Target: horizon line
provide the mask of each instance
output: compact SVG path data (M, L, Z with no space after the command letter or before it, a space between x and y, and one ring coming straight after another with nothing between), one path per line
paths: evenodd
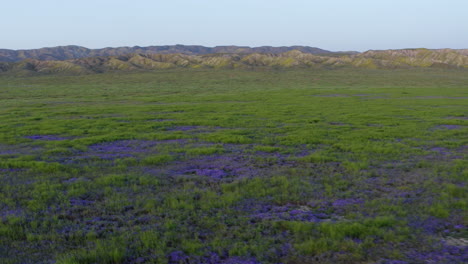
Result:
M446 48L448 47L440 48L412 47L402 48L375 49L369 49L361 51L355 50L334 50L334 51L314 46L294 44L295 45L281 45L277 46L269 45L251 46L245 45L232 45L234 44L227 45L223 45L207 46L199 44L182 44L173 44L151 45L145 46L135 45L131 46L127 45L121 46L109 46L98 48L90 48L85 46L74 44L61 45L53 46L46 46L38 48L22 48L18 49L4 48L0 48L0 50L22 51L29 50L48 49L52 48L69 47L77 47L84 48L92 50L107 49L128 48L142 48L153 47L176 46L184 46L188 47L191 46L195 46L207 48L229 47L250 48L258 48L269 47L273 48L294 47L301 47L321 49L322 50L332 52L357 52L361 53L369 51L397 50L415 50L419 49L436 50L442 50L446 49L455 50L463 50L468 48Z

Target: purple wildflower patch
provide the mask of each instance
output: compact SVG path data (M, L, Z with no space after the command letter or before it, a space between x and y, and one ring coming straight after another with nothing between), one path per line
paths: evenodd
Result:
M267 204L258 204L254 205L248 200L243 203L239 208L240 210L244 210L251 213L250 215L251 221L255 222L265 220L282 221L292 221L315 222L320 222L330 220L331 216L319 210L312 210L311 208L304 206L299 207L296 205L287 204L282 206Z
M449 116L444 119L453 119L458 120L456 119L461 120L468 120L468 117L464 116Z
M133 140L121 140L119 141L107 142L99 144L92 145L88 147L89 152L96 153L138 153L147 152L153 148L158 142L153 141Z
M416 251L414 250L408 253L408 258L411 259L417 263L435 263L458 264L463 264L468 262L468 246L454 246L448 245L442 242L436 249L429 251Z
M72 178L71 178L67 180L62 181L62 183L66 184L70 184L82 181L82 182L89 181L89 179L81 177L79 178L74 177Z
M182 251L178 250L172 252L167 255L168 263L172 264L187 263L193 263L216 264L261 264L254 258L250 258L234 256L232 257L225 256L221 256L215 253L211 253L204 256L190 256Z
M434 147L428 150L431 150L429 151L436 152L437 154L444 155L450 155L451 153L448 149L441 147Z
M181 162L175 165L171 170L174 175L182 175L193 174L201 176L207 176L214 179L222 179L228 177L240 178L247 177L252 177L260 175L261 169L247 159L242 157L229 155L214 155L210 156L205 156Z
M435 127L437 128L435 129L444 129L451 130L460 129L464 128L464 126L458 125L439 125Z
M382 264L409 264L409 262L400 260L384 260L380 262L377 263Z
M195 169L194 172L198 175L202 176L206 176L217 179L221 179L224 177L228 176L228 173L221 169Z
M338 122L329 122L330 125L337 126L346 126L347 124L346 123Z
M17 172L25 170L26 169L16 169L16 168L14 169L10 168L6 169L4 168L0 168L0 172L4 173Z
M459 224L462 220L457 218L443 219L438 218L434 217L429 217L425 219L417 219L409 222L409 226L416 229L420 229L427 233L432 234L450 233L455 231L459 231L459 227L463 227L463 225Z
M36 153L41 152L42 148L36 146L32 147L25 144L15 145L6 145L0 144L0 155L27 155Z
M0 213L0 219L4 219L4 220L11 216L18 217L24 215L24 211L21 209L16 209L10 210L6 209L8 210L1 210Z
M170 264L186 263L188 262L190 258L184 252L180 251L173 251L175 252L171 252L168 256L168 260Z
M349 199L341 199L335 200L332 204L333 207L337 207L338 208L350 206L362 204L364 203L364 200L360 199L357 199L351 198Z
M169 131L190 131L203 129L206 127L200 126L178 126L170 128L166 129Z
M235 257L231 257L219 263L228 264L259 264L262 262L259 262L252 258L247 258Z
M68 139L67 137L63 137L55 135L32 135L30 136L26 136L24 137L30 139L35 140L52 141L60 141Z
M166 119L160 118L158 119L154 119L148 120L146 121L155 122L164 122L175 121L175 119Z
M83 152L76 152L73 156L59 159L59 162L66 164L70 164L79 163L84 160L89 160L98 159L111 161L123 158L138 158L148 154L153 154L159 152L158 148L164 145L171 144L175 145L186 144L188 140L182 139L176 139L174 140L153 141L145 140L121 140L96 144L89 146L87 151Z
M70 199L70 204L73 206L88 206L93 204L95 202L81 199Z

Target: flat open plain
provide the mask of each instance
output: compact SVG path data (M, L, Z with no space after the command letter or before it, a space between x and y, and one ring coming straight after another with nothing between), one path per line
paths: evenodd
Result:
M468 161L468 71L435 69L377 70L356 69L318 70L182 70L64 76L57 75L20 77L0 76L0 263L265 263L375 263L386 264L423 263L466 263L468 259Z

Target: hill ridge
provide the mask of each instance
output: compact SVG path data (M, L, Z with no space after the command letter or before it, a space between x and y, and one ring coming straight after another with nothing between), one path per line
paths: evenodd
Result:
M100 56L119 56L133 53L150 54L168 54L179 53L189 55L202 55L218 53L226 53L230 54L235 53L247 54L254 53L281 53L293 50L299 50L305 53L316 54L320 54L333 53L330 51L308 46L282 46L278 47L268 46L253 47L232 45L228 46L223 46L207 47L199 45L184 45L178 44L176 45L148 46L146 47L135 46L131 47L111 47L96 49L91 49L84 47L75 45L51 47L47 47L38 49L24 49L20 50L0 49L0 62L17 62L26 59L33 59L49 61L50 60L66 60Z
M113 71L154 70L176 68L190 68L241 69L266 68L278 69L297 68L324 68L328 69L347 68L390 69L421 68L455 68L468 69L468 50L461 50L443 49L439 50L419 49L369 51L357 54L328 54L316 55L296 50L280 53L224 53L197 55L190 55L178 53L170 54L154 54L132 53L116 56L99 56L60 61L28 59L17 62L0 62L0 73L21 75L38 74L76 74L99 73Z

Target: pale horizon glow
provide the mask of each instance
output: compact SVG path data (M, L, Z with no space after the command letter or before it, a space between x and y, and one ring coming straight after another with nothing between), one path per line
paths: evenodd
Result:
M232 45L256 47L261 46L291 46L295 45L308 46L334 51L357 51L411 48L424 48L435 49L446 48L459 49L468 48L468 0L383 0L379 1L363 0L350 1L346 0L312 1L300 0L250 0L227 1L223 0L179 0L167 1L136 0L132 1L114 0L84 0L77 2L53 0L17 0L2 2L2 17L4 22L0 24L0 49L31 49L60 46L75 45L91 48L120 47L124 46L197 45L210 47Z

